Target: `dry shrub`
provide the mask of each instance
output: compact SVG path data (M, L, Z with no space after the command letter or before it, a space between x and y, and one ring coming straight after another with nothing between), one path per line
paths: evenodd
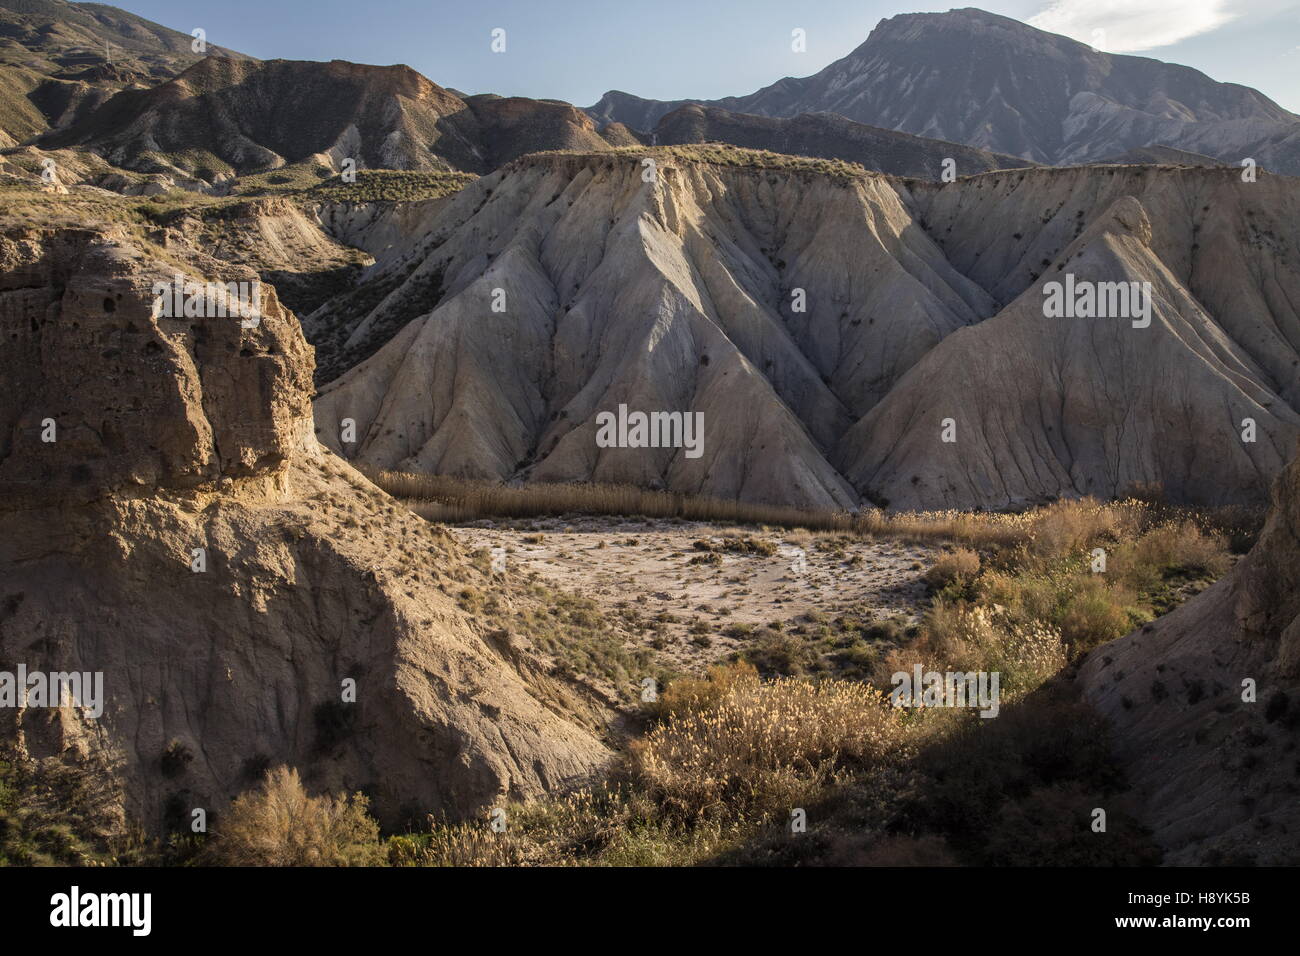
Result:
M429 832L391 837L387 843L387 861L394 867L497 867L526 865L532 852L529 841L510 832L495 833L482 823L433 825Z
M1034 513L1030 525L1028 551L1036 558L1050 560L1066 557L1088 549L1095 542L1135 531L1140 521L1144 506L1136 502L1102 503L1092 498L1059 501Z
M901 718L877 691L858 682L781 679L766 684L749 668L730 673L716 667L710 675L726 685L716 690L692 689L690 698L705 703L702 708L681 707L630 748L631 772L651 795L666 806L692 816L717 808L790 806L789 799L827 781L841 768L876 761L898 746Z
M1122 572L1140 569L1172 569L1215 577L1221 576L1231 564L1227 538L1221 534L1204 532L1193 521L1185 520L1157 525L1135 542L1131 549L1120 549L1118 570ZM1110 567L1114 567L1117 562L1112 561Z
M814 645L802 638L765 628L756 632L752 641L741 652L744 660L755 666L762 677L782 677L813 676L827 669L826 661Z
M1064 639L1071 651L1077 653L1122 636L1132 630L1135 623L1126 610L1136 601L1135 595L1121 584L1103 580L1101 575L1089 576L1078 575L1073 578L1073 586L1057 619Z
M732 692L734 685L759 679L755 666L743 660L732 664L711 666L703 679L681 677L672 681L660 695L652 711L661 721L691 713L703 713L713 708Z
M358 792L350 797L310 796L303 787L296 770L280 766L269 771L258 789L237 796L208 849L208 861L217 865L240 866L362 866L380 863L382 855L377 824L368 814L368 799Z
M977 582L977 592L982 603L1005 608L1010 614L1025 619L1056 620L1062 608L1062 593L1067 586L1064 582L1069 575L1035 570L1016 573L998 570L987 570Z
M815 542L814 537L808 529L800 527L792 529L785 533L783 537L783 541L787 546L798 547L807 550L812 548Z
M893 650L886 658L878 679L884 681L894 673L912 670L918 664L926 671L999 672L999 692L1004 698L1034 689L1066 665L1067 656L1060 631L1044 620L1024 621L999 610L963 602L953 603L937 600L926 614L921 638L911 645Z
M603 831L621 821L630 795L606 788L599 790L585 789L527 804L511 804L504 807L506 828L498 832L489 825L491 818L451 823L429 817L429 831L392 837L387 842L388 861L395 866L517 866L533 864L553 865L572 861L574 846L590 850L604 842Z
M934 590L939 590L956 581L970 581L980 572L980 558L976 552L968 549L957 549L940 555L933 565L925 574L925 580Z
M979 594L984 603L1004 610L1007 617L1024 621L1039 621L1058 629L1066 646L1076 653L1129 632L1137 623L1128 610L1137 606L1137 596L1125 575L1117 573L1094 574L1086 570L1034 570L1018 573L988 572L978 581Z

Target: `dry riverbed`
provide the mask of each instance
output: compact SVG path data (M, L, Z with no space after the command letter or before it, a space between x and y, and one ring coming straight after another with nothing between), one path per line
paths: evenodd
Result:
M867 540L839 534L738 527L694 522L637 521L620 518L571 517L522 521L479 521L453 529L466 547L488 551L500 573L536 574L539 581L591 598L619 629L629 650L651 646L666 665L691 673L763 641L778 647L785 641L869 657L863 638L898 637L914 625L928 598L923 576L940 549L890 540Z

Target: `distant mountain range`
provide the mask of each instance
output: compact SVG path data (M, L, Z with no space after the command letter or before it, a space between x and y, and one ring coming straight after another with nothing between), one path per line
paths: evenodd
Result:
M974 9L884 19L856 51L808 78L785 78L750 95L702 102L648 100L613 91L585 111L557 100L465 94L438 85L407 66L255 59L214 45L202 56L193 52L189 36L108 6L47 0L0 0L0 149L19 145L88 151L123 169L168 176L176 183L202 188L248 174L306 163L321 176L337 172L348 157L360 167L487 173L528 152L721 142L746 148L852 162L872 170L933 181L951 158L958 176L1026 165L1106 162L1235 163L1248 156L1272 170L1300 174L1300 119L1250 88L1216 82L1194 70L1139 57L1106 55L1074 41Z
M403 65L382 67L335 61L253 61L208 57L171 79L149 89L124 90L81 119L39 141L46 148L87 147L123 168L145 171L173 171L209 182L313 159L335 170L349 157L362 167L398 169L453 169L482 174L529 151L608 146L582 111L563 103L484 95L463 99Z
M1048 33L1012 19L969 8L940 13L903 14L882 21L859 48L810 77L784 78L749 95L697 101L655 101L612 90L586 111L600 124L614 122L649 131L665 116L692 102L745 114L788 118L810 113L833 113L859 123L949 141L1047 164L1091 162L1154 144L1200 153L1234 165L1247 156L1277 172L1300 175L1300 118L1249 87L1216 81L1191 68L1140 57L1103 53L1068 38Z

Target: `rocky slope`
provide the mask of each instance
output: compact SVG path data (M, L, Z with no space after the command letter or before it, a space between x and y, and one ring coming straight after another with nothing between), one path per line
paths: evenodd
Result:
M1041 31L1012 19L969 8L939 13L903 14L883 20L859 48L808 78L785 78L756 92L702 103L741 113L790 118L804 113L831 112L863 124L954 142L1051 164L1089 162L1155 143L1205 154L1235 165L1246 156L1276 172L1300 175L1300 119L1251 88L1215 81L1196 70L1143 57L1108 54L1068 38ZM647 100L613 91L587 110L600 123L617 121L644 130L685 103Z
M1155 165L1214 166L1223 164L1213 158L1196 153L1164 146L1149 146L1130 149L1119 155L1098 160L1098 164L1133 165L1151 164Z
M1088 699L1112 722L1121 757L1126 760L1138 812L1167 851L1167 864L1295 865L1300 859L1300 812L1295 745L1300 723L1300 458L1281 474L1273 490L1273 510L1258 544L1228 576L1169 615L1091 653L1079 674Z
M897 180L850 169L733 151L679 148L524 158L435 206L333 215L331 229L369 234L385 249L356 293L329 303L305 321L323 359L370 357L322 388L315 407L321 441L371 466L504 479L626 481L682 491L822 507L854 506L864 500L898 507L1015 507L1061 495L1120 495L1133 484L1161 483L1175 499L1204 503L1262 500L1300 429L1300 244L1296 181L1269 176L1244 184L1236 170L1124 166L994 172L945 184ZM621 404L633 410L704 413L704 453L689 460L681 449L600 447L595 416ZM1128 318L1044 318L1044 285L1069 273L1079 281L1151 283L1151 323L1136 329ZM339 443L344 418L356 423L356 443ZM1241 440L1245 418L1254 419L1255 441ZM656 161L659 175L645 182L646 158ZM955 442L941 439L949 417Z
M553 675L523 637L493 625L491 614L467 615L452 596L487 580L448 536L406 513L313 440L310 413L311 353L294 318L265 286L260 322L252 329L233 318L158 317L151 286L174 275L245 280L254 276L171 242L165 250L122 227L46 228L10 224L0 238L0 329L6 344L0 393L0 655L4 670L102 671L107 705L97 721L79 707L3 709L4 738L32 759L92 761L122 782L124 811L152 830L189 821L193 806L217 813L269 763L296 764L312 787L368 790L383 821L395 825L430 812L464 816L502 798L540 793L590 773L604 761L602 708L581 686ZM505 603L526 600L499 581L493 591ZM343 701L344 680L356 681L355 704ZM193 571L195 549L203 549L205 570ZM42 441L49 419L55 441Z
M405 66L378 67L345 62L243 61L211 56L155 88L121 92L78 122L41 140L44 148L77 147L93 150L120 167L153 172L177 172L209 182L306 161L336 173L350 157L359 168L489 170L528 151L567 148L603 148L606 144L589 118L577 108L556 102L486 96L462 99Z

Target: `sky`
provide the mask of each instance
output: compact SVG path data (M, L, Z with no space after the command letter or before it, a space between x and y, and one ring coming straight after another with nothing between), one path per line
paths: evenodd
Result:
M625 0L167 0L120 0L116 5L185 33L202 26L209 41L264 59L340 59L376 64L406 63L440 85L466 92L562 99L580 106L592 105L606 90L617 89L654 99L711 98L749 93L782 77L810 75L859 46L881 19L901 13L944 11L951 5L918 6L903 0L655 0L651 4ZM1253 86L1288 109L1300 113L1300 0L987 0L980 8L1078 39L1110 52L1138 54L1194 67L1216 80ZM792 52L791 36L794 29L805 30L806 51ZM505 52L492 52L492 32L504 29Z

